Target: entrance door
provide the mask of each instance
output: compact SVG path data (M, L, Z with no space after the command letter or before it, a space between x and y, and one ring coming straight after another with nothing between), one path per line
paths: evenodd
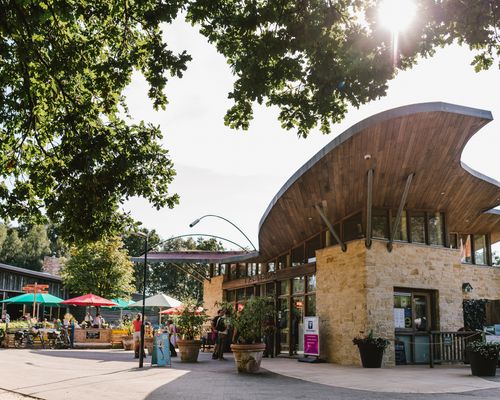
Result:
M290 350L289 331L290 333L289 324L290 319L289 298L287 297L282 297L278 299L278 338L279 352L289 354Z

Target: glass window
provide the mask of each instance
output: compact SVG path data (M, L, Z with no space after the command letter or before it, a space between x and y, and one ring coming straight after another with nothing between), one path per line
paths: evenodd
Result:
M287 268L287 255L284 255L278 258L278 269L280 270L286 268Z
M305 280L303 276L299 277L297 277L293 278L292 284L292 288L293 294L299 293L303 293L304 291L304 286Z
M270 272L274 272L276 267L275 266L275 262L269 262L267 265L267 271Z
M304 245L300 245L292 250L291 256L292 260L292 267L299 266L303 264L304 264L304 258L305 260L304 253Z
M438 213L429 214L428 224L429 240L429 244L433 245L437 245L444 246L444 230L442 213L436 212Z
M354 215L343 221L343 231L344 241L348 241L358 239L363 237L363 233L361 213L357 213L359 214Z
M377 209L372 209L372 238L388 239L389 237L388 218L388 214L387 210Z
M315 292L316 290L316 274L307 277L307 292Z
M237 289L236 294L236 300L243 300L245 297L245 288L240 288L242 289Z
M289 293L289 281L287 280L283 280L285 281L280 281L280 295L288 295Z
M408 329L413 327L412 302L412 297L411 293L395 292L394 295L394 320L396 329Z
M251 297L252 296L254 296L255 292L254 286L251 286L246 288L246 297L247 299Z
M458 238L456 233L451 233L453 234L449 234L449 245L451 249L458 249Z
M487 247L486 236L484 235L474 235L474 254L475 264L480 265L486 265L487 263Z
M394 236L394 240L399 241L403 241L407 242L408 241L407 226L407 212L403 209L399 223ZM396 218L397 214L397 210L392 210L391 213L391 230L394 225L394 222Z
M410 219L411 241L415 243L426 243L425 236L425 213L421 212L412 212Z
M311 295L306 296L306 316L315 316L316 314L316 295L313 294Z
M233 302L235 299L235 291L233 290L228 290L227 293L227 301L229 302Z
M460 234L459 237L459 244L461 255L461 262L464 263L472 263L472 258L471 239L471 235L464 234Z
M231 264L230 267L230 279L235 279L239 277L238 269L238 265L236 264Z
M266 296L274 296L275 292L275 287L274 283L267 283L266 286Z
M220 275L225 275L226 273L226 264L220 264L220 269L219 267L220 272Z
M309 264L316 261L316 250L321 248L321 235L318 235L306 242L306 260Z
M259 263L258 262L257 267L256 273L259 275L263 273L263 264L261 263Z

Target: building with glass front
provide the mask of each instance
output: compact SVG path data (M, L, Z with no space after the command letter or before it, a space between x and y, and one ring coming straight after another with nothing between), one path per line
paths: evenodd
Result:
M464 299L489 299L489 316L498 315L500 295L500 266L493 266L492 245L500 241L500 212L494 208L500 205L500 183L473 170L461 162L460 157L469 139L492 119L491 112L444 103L426 103L401 107L377 114L356 124L329 143L291 177L272 200L260 221L259 234L259 251L239 258L211 260L209 278L204 284L204 303L211 313L215 312L214 302L224 299L238 305L250 296L270 296L275 303L277 312L275 354L293 355L302 352L303 316L319 316L321 356L330 362L352 365L360 364L358 352L351 340L360 333L373 330L374 334L392 339L384 360L385 365L395 365L395 341L404 344L406 363L424 363L429 361L430 331L455 332L464 327Z

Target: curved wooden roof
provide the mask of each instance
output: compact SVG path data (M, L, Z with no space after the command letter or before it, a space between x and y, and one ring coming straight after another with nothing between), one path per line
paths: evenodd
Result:
M259 248L263 259L276 256L323 229L324 225L314 208L317 203L323 206L330 221L335 222L350 214L366 207L367 170L374 168L373 193L373 207L398 207L408 174L415 173L406 204L408 209L425 209L447 212L449 231L476 233L492 232L493 241L500 240L500 215L496 212L486 212L500 204L500 183L473 170L459 160L467 141L482 127L493 119L490 112L446 103L435 102L404 106L377 114L356 124L337 137L314 156L288 180L271 202L260 221L259 234ZM367 154L372 155L368 161L363 157Z

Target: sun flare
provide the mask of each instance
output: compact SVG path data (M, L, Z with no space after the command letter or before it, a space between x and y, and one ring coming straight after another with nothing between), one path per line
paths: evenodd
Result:
M389 29L394 32L400 32L406 29L414 18L416 11L416 4L411 0L384 0L380 3L378 15L380 22Z

